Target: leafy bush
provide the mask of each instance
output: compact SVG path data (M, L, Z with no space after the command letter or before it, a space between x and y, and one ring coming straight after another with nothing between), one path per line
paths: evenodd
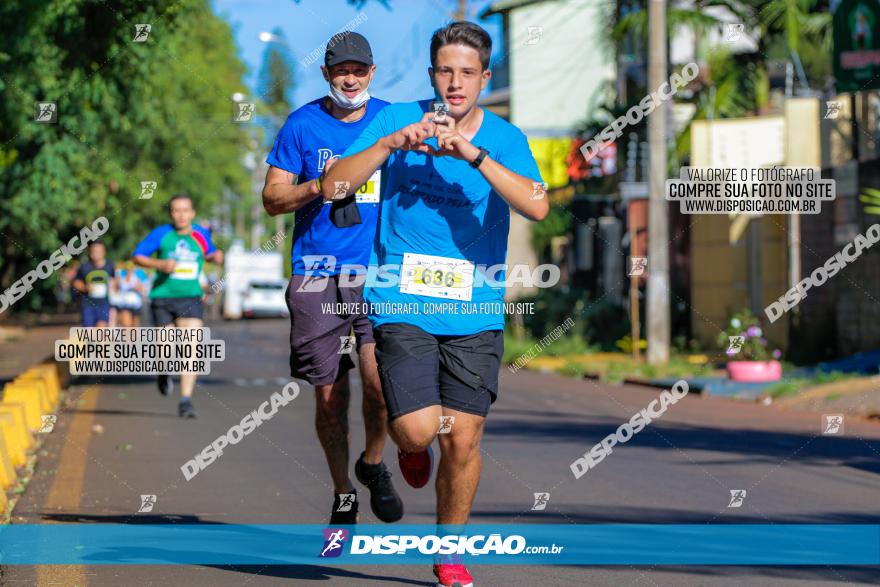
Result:
M534 303L535 314L523 316L523 324L529 336L538 341L570 317L576 323L566 333L566 337L580 342L563 342L562 339L555 341L548 352L554 354L565 354L552 347L563 348L567 344L572 344L573 352L600 351L617 351L616 342L629 333L629 316L624 308L605 299L590 303L584 290L567 286L555 288L542 289L536 294L517 301Z
M513 363L520 357L533 350L534 357L544 356L555 357L582 354L596 350L576 335L565 335L553 341L548 341L544 347L537 346L541 340L529 336L519 339L508 332L505 335L503 362L508 364Z

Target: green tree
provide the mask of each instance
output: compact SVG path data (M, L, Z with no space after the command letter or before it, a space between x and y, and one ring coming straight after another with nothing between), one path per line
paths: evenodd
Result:
M226 185L242 193L249 188L246 170L240 163L246 149L246 125L233 122L231 94L243 90L244 66L238 58L230 27L212 13L209 0L193 0L183 4L166 0L122 0L111 6L99 0L48 0L37 8L26 2L7 2L0 5L0 216L0 291L8 286L99 215L111 221L107 241L111 258L125 258L149 227L165 221L164 203L173 192L191 193L202 216L207 215ZM34 104L41 101L57 102L58 121L53 125L34 122ZM32 292L15 309L40 308L41 291ZM142 181L158 181L154 199L139 199ZM152 27L145 42L134 42L135 24L148 23ZM44 293L52 283L40 284Z

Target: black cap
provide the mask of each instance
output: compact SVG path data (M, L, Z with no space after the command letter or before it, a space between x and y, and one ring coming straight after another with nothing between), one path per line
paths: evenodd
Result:
M347 61L353 61L369 65L373 65L373 60L371 48L366 38L359 34L351 31L345 31L335 35L328 41L325 56L325 66L329 67Z

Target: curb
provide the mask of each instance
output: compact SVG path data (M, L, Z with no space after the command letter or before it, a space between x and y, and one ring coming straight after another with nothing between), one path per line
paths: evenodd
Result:
M52 431L60 404L62 390L69 384L70 376L66 365L56 363L51 355L42 362L30 367L12 381L5 385L0 396L0 514L0 523L8 523L14 501L9 499L8 492L17 490L21 483L26 482L36 458L36 450L41 443L40 436Z

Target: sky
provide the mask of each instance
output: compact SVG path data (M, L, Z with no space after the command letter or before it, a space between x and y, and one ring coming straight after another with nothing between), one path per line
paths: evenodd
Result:
M359 10L344 0L246 0L214 0L214 10L232 25L240 56L249 67L246 83L253 91L266 45L258 38L261 32L281 28L288 44L295 70L294 107L298 107L327 93L328 87L320 72L320 66L323 62L323 45L333 34L353 21L361 20L353 29L366 37L371 45L377 72L370 88L371 95L389 101L411 101L430 97L432 93L428 80L427 69L430 65L429 46L431 33L449 21L458 4L458 0L388 0L389 9L376 0L371 0ZM493 55L500 54L501 19L498 14L484 21L477 21L475 16L491 3L487 0L468 0L469 19L483 26L493 38ZM318 48L320 57L310 64L307 57Z

